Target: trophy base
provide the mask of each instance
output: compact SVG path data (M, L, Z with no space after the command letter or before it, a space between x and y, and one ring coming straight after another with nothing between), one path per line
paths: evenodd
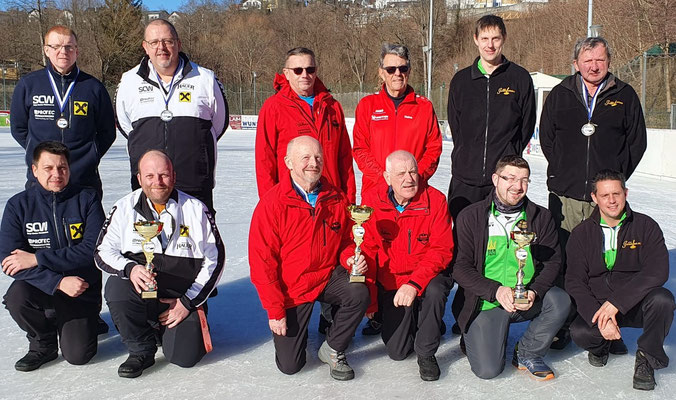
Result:
M155 299L158 297L157 292L158 291L143 291L141 294L141 298L144 299Z
M515 304L527 304L529 303L529 299L527 298L515 298L514 301Z
M365 276L363 275L350 275L349 282L352 283L364 283L365 281Z

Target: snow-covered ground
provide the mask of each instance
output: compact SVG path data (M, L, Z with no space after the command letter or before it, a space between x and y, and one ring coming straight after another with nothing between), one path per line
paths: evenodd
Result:
M586 353L573 345L561 352L551 351L547 359L558 377L548 382L538 382L512 367L508 360L505 371L498 377L488 382L475 377L459 348L459 337L446 333L437 356L442 372L441 379L435 382L420 381L415 356L399 362L389 360L379 337L363 337L358 331L348 352L348 358L357 375L353 381L339 382L329 377L328 368L317 359L316 353L323 339L317 332L317 308L310 326L307 366L295 376L285 376L275 367L273 346L265 312L249 279L247 253L247 240L250 217L257 201L254 171L254 131L228 131L219 144L219 158L215 199L218 226L226 244L227 262L217 297L211 300L209 317L214 348L195 368L184 369L166 362L160 351L155 366L147 370L138 379L125 379L117 377L117 368L126 358L127 354L114 327L108 334L100 336L98 353L87 366L72 366L60 358L31 373L16 372L12 365L27 352L27 340L6 311L0 309L0 335L2 342L0 353L0 398L53 399L174 399L201 398L237 399L393 399L471 399L516 398L563 399L637 398L676 399L676 370L673 365L656 373L658 385L654 392L640 392L632 389L632 374L638 329L622 329L623 335L629 348L629 355L611 357L606 368L596 368L589 365ZM676 222L673 218L676 193L676 183L634 176L629 182L629 200L635 210L649 214L662 225L669 251L672 271L676 265ZM129 164L124 140L119 139L101 162L101 172L104 185L104 207L107 211L114 201L129 192ZM0 211L8 198L23 188L25 169L22 152L5 129L0 129L0 162L5 166L0 177ZM529 198L546 206L545 161L534 157L531 161L533 183L530 187ZM450 176L450 142L445 142L441 163L431 183L446 194ZM513 325L508 345L508 357L525 324ZM675 357L676 334L672 331L666 341L667 355ZM0 295L5 292L12 279L3 276L0 280ZM112 328L110 315L104 304L102 316ZM445 320L449 328L453 321L449 305ZM666 286L676 292L674 273Z

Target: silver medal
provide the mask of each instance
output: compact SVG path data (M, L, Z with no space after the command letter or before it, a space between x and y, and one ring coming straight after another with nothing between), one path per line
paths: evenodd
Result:
M583 125L581 129L581 133L585 136L589 137L595 133L595 125L591 123L587 123Z
M59 128L63 129L67 128L69 124L67 119L63 117L61 117L57 119L56 124Z
M173 114L170 110L166 109L165 110L161 112L160 117L162 121L167 122L171 121L173 118Z

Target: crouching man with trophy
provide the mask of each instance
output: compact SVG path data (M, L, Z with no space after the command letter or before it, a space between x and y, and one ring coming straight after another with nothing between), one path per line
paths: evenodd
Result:
M512 362L515 367L527 371L540 381L554 378L554 372L543 360L555 335L563 324L570 310L570 298L561 288L552 287L561 267L561 255L556 227L549 211L529 200L526 195L530 181L530 168L527 161L515 154L499 159L492 177L494 189L485 200L467 207L460 213L456 222L457 232L457 253L452 276L464 290L465 302L457 320L463 334L461 345L468 358L472 370L479 378L490 379L499 375L504 370L506 345L510 322L532 321L515 347Z
M221 276L225 260L225 250L213 216L202 202L174 188L176 177L171 160L162 151L150 150L142 156L138 164L140 188L115 203L100 233L94 256L96 264L101 270L110 274L105 287L105 297L113 320L129 352L129 357L118 369L118 376L132 378L140 376L144 369L153 365L158 344L162 345L163 352L169 362L184 367L192 367L212 349L207 320L207 298L215 294L215 288Z

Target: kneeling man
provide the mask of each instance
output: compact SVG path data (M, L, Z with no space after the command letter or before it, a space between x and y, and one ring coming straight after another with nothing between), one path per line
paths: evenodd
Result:
M93 254L97 237L104 220L104 212L94 189L84 189L70 183L69 149L60 142L41 142L33 151L32 170L38 183L12 197L6 204L0 229L0 256L3 272L14 279L4 298L4 304L19 327L27 333L29 352L14 365L17 371L32 371L57 357L57 335L63 356L69 363L78 365L87 363L97 352L97 322L101 301L101 274L94 265Z
M322 362L329 364L330 374L336 380L349 380L354 378L354 372L347 362L344 353L368 306L369 294L365 284L349 282L348 272L354 263L354 245L350 237L351 225L348 215L348 200L344 194L322 177L323 155L319 141L309 136L300 136L289 141L284 162L290 173L285 173L277 184L264 194L253 213L249 236L249 256L251 279L257 290L263 307L267 312L275 346L277 367L285 374L295 374L305 365L309 321L315 300L337 306L333 316L333 322L327 330L326 340L320 347L318 356ZM365 258L361 255L357 262L358 271L365 273L367 269Z
M623 173L603 169L595 177L592 183L592 199L597 205L590 217L578 225L572 232L567 245L567 257L566 288L577 304L578 315L571 326L571 335L574 343L588 351L589 364L600 368L606 364L611 344L621 338L620 326L643 328L643 333L638 339L638 349L636 353L633 387L640 390L653 390L655 386L654 370L666 367L670 361L662 346L673 322L674 298L671 292L663 286L669 276L669 257L662 231L652 218L632 210L626 200L627 191Z
M132 378L140 376L144 369L153 365L158 343L162 345L163 353L169 362L184 367L192 367L212 348L206 319L207 301L221 277L225 260L225 250L212 215L201 201L174 188L176 177L171 160L162 151L150 150L139 159L137 177L141 187L115 203L100 233L94 258L98 267L111 275L106 282L105 297L114 322L129 352L129 357L118 369L118 376ZM135 230L134 222L158 221L163 223L160 234L152 239L154 274L146 270L143 239ZM158 299L142 299L140 294L155 286Z
M526 196L529 183L530 169L526 160L515 154L499 159L492 177L494 188L487 198L464 209L457 218L457 257L452 276L464 290L465 302L457 320L463 332L467 358L475 375L486 380L495 377L503 371L505 363L505 348L511 322L531 321L515 348L512 363L520 369L527 369L536 379L545 380L554 378L554 373L543 360L555 335L563 324L570 309L570 298L562 289L552 286L560 270L561 256L555 224L549 211L530 201ZM519 261L516 256L517 245L511 238L511 232L521 230L534 232L537 238L519 254L524 261L523 282L527 290L527 304L515 303L514 294Z
M365 248L377 265L376 279L378 289L377 306L382 318L382 337L390 357L395 360L404 360L413 350L417 355L421 379L427 381L439 380L440 371L435 355L440 343L441 331L447 298L452 286L452 280L446 268L452 257L453 241L451 219L444 194L420 180L416 159L411 153L402 150L391 153L386 159L386 169L383 175L386 183L375 186L364 194L362 203L373 208L373 214L365 226L367 233ZM377 297L372 295L372 305ZM376 311L373 307L367 311Z

